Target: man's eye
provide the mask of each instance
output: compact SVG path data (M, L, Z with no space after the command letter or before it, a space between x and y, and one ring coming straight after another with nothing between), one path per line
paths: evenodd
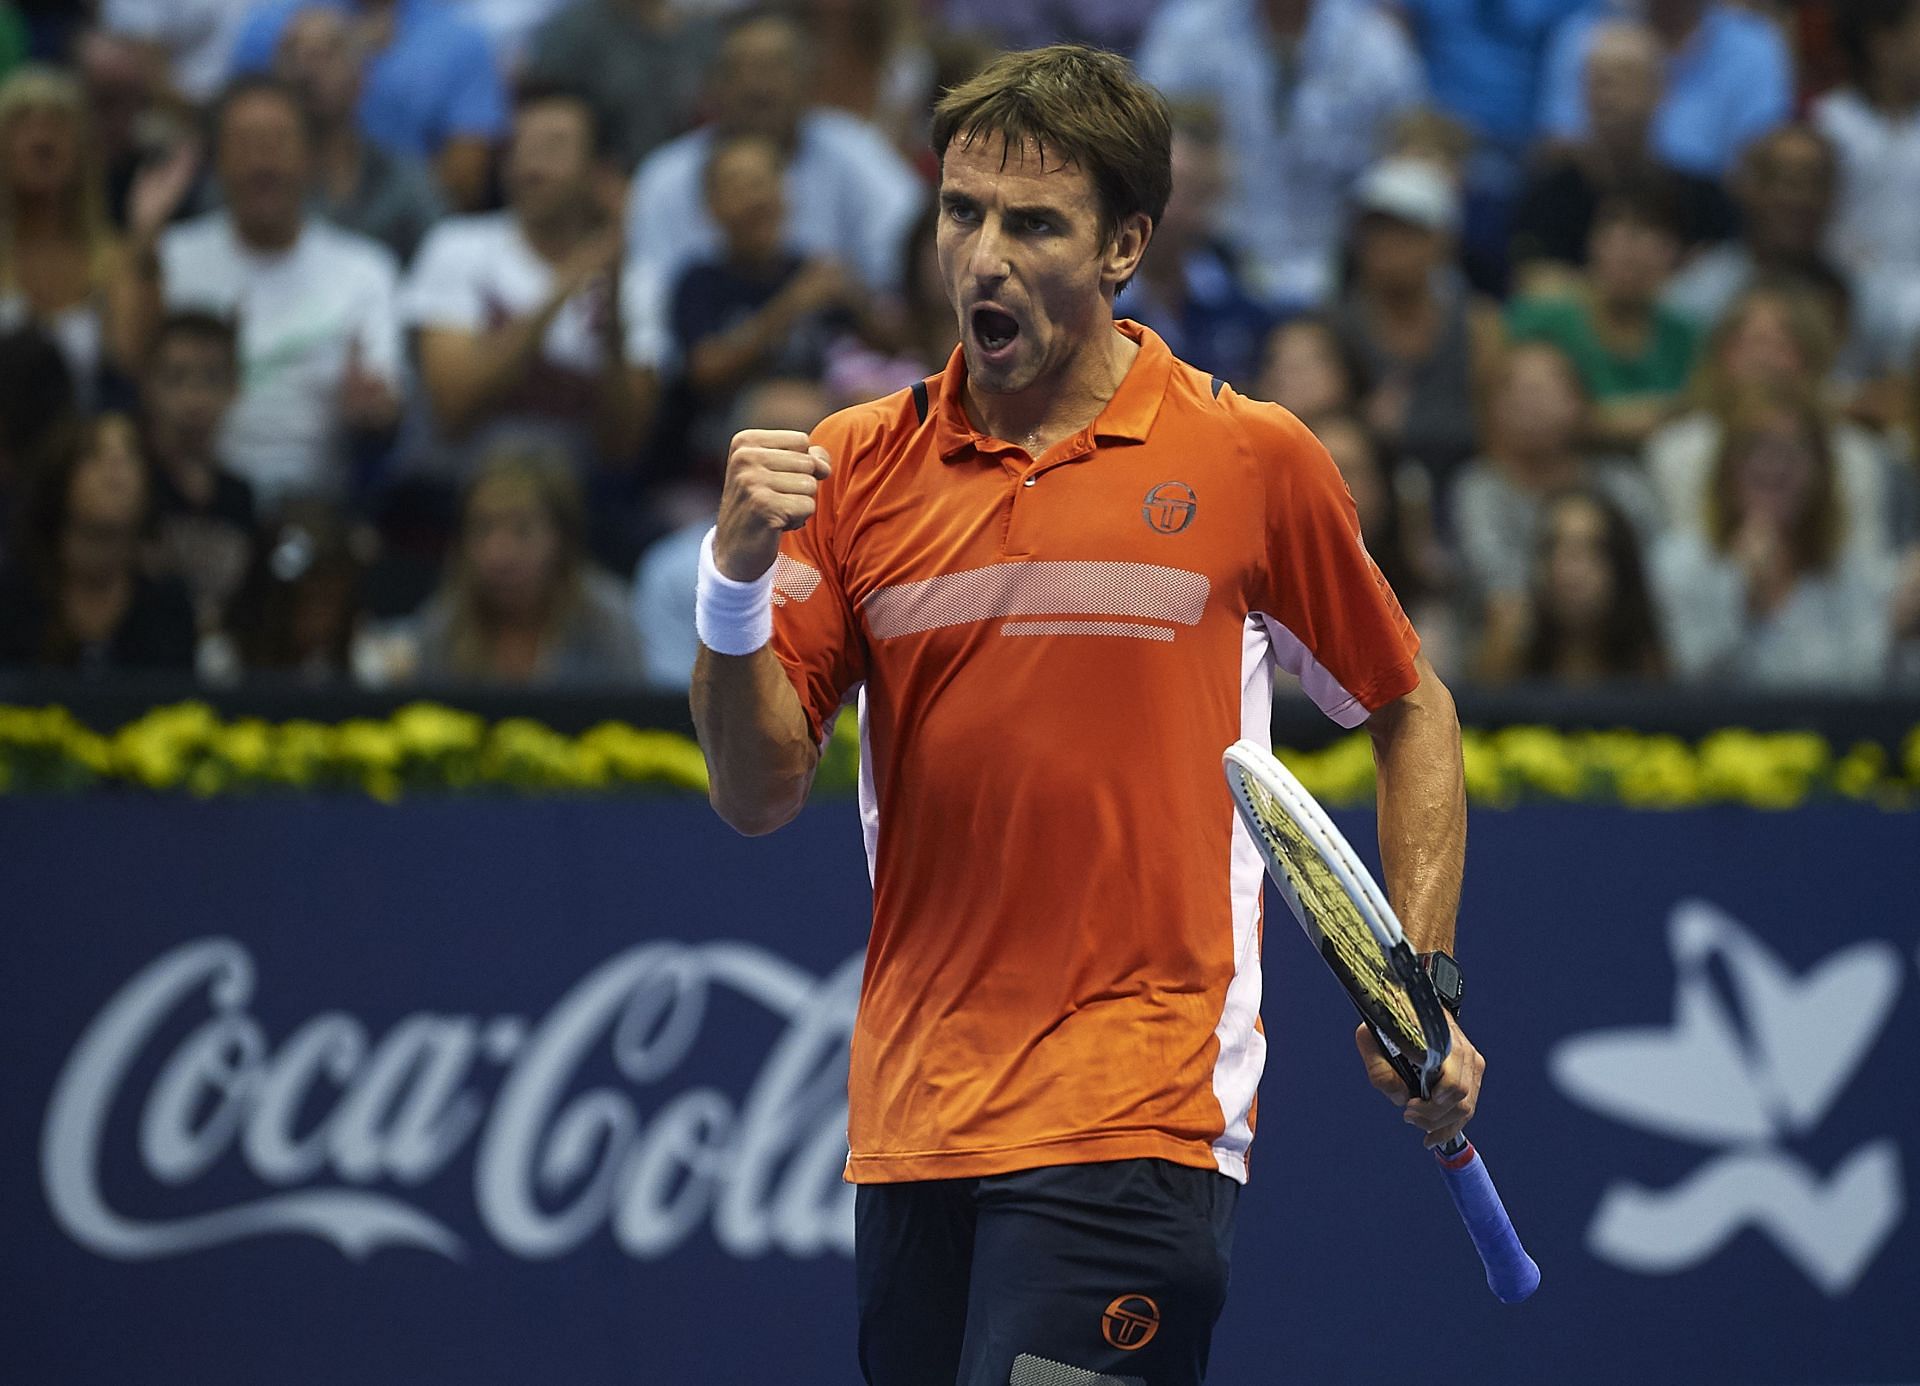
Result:
M977 219L977 214L974 209L960 204L951 204L948 209L948 215L957 222L965 224L970 224Z
M1051 223L1043 218L1035 216L1028 216L1023 219L1023 226L1026 231L1033 233L1043 233L1051 230Z

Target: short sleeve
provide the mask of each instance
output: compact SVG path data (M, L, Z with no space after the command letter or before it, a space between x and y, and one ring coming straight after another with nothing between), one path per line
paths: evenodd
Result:
M813 440L826 448L835 462L835 473L822 485L817 512L804 528L785 534L774 570L774 630L772 644L798 694L815 741L823 743L843 702L867 674L865 639L848 598L834 540L835 511L842 479L848 470L853 439L831 420L813 431Z
M1268 478L1266 567L1254 596L1279 665L1299 677L1306 692L1329 718L1346 728L1361 725L1372 712L1411 691L1420 681L1415 666L1420 642L1394 593L1364 546L1354 503L1331 457L1305 426L1281 409L1234 398L1231 405L1243 414L1257 463Z
M401 296L400 313L407 327L478 332L485 326L485 310L469 245L459 226L445 223L431 232L419 250Z

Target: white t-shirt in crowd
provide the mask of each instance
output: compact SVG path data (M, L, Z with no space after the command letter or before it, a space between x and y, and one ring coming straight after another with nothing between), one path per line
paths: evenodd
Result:
M904 241L929 194L924 182L876 127L844 111L816 109L802 116L783 180L787 213L782 242L806 257L825 256L837 259L873 290L896 293L902 282ZM702 181L717 131L705 126L662 145L642 162L632 182L627 221L630 250L653 265L662 283L672 286L691 265L720 257L725 241L706 206Z
M357 353L360 368L401 389L402 347L397 311L398 267L392 252L376 241L317 220L309 221L290 250L260 254L241 242L224 210L169 228L159 244L165 303L169 309L203 309L234 318L238 329L243 373L241 393L225 424L221 448L229 467L251 483L269 506L292 493L339 494L344 478L338 461L342 427L337 407L350 356Z
M1895 117L1877 110L1854 89L1840 89L1813 103L1810 119L1834 144L1840 159L1840 185L1829 243L1835 258L1861 272L1897 274L1909 280L1920 277L1920 109Z
M530 246L511 211L442 220L429 234L417 254L402 293L402 315L407 328L485 332L537 311L553 291L556 270ZM501 414L569 416L588 406L593 383L606 364L603 330L609 305L603 286L591 285L562 304L542 338L540 368L520 388L501 400ZM620 323L626 364L650 368L661 365L667 350L666 324L656 275L644 264L628 264L620 276Z
M99 12L102 27L111 32L158 45L170 56L172 84L184 95L203 103L216 95L228 77L232 49L243 21L252 8L253 0L104 0Z

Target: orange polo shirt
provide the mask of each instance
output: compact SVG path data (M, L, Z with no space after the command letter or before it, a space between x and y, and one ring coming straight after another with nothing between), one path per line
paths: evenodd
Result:
M1415 687L1416 635L1362 544L1352 500L1329 456L1298 420L1178 362L1150 329L1119 322L1141 350L1097 421L1037 458L974 429L965 411L963 354L922 386L832 416L812 434L834 462L812 521L785 537L775 574L775 645L818 736L846 701L857 700L863 749L861 807L874 891L873 923L851 1056L848 1179L862 1183L978 1176L1044 1165L1152 1156L1245 1179L1265 1044L1259 1025L1262 864L1234 812L1219 765L1224 747L1243 736L1267 739L1274 665L1293 671L1326 714L1346 727Z

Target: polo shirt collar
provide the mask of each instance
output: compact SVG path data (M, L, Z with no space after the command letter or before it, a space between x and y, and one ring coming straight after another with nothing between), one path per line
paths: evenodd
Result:
M1090 427L1095 441L1145 442L1161 406L1172 372L1173 354L1156 332L1132 319L1115 319L1116 329L1139 344L1139 350L1114 394ZM965 409L965 348L957 346L940 378L934 408L937 452L943 461L951 462L993 440L975 428Z

